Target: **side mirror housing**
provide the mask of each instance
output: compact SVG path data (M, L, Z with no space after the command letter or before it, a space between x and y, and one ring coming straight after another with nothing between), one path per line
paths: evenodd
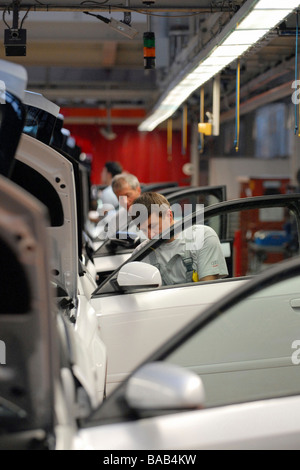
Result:
M120 270L118 274L117 279L118 285L122 288L147 287L151 287L153 288L162 286L162 281L161 276L159 270L155 267L147 263L141 262L131 262L124 265Z
M205 394L201 378L195 373L181 367L163 362L155 362L144 365L134 373L128 381L125 396L126 401L129 407L136 411L141 411L178 410L200 409L204 407Z

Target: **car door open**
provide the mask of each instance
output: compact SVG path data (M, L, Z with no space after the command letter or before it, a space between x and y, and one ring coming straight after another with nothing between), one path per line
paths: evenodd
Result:
M54 432L55 422L55 408L54 385L59 375L57 355L59 348L57 340L55 318L52 310L50 282L50 269L48 257L46 225L47 213L44 207L19 187L0 177L0 203L1 207L0 228L1 273L0 292L0 339L5 344L6 356L5 364L1 365L0 384L0 448L11 447L11 431L15 436L13 448L46 447L48 438Z

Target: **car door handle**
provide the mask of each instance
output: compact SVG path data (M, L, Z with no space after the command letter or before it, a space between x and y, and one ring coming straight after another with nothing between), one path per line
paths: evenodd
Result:
M290 302L291 307L294 308L300 308L300 298L296 299L292 299Z

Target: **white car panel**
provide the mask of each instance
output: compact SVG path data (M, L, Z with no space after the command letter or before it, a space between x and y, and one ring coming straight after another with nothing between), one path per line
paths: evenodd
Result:
M187 455L193 455L192 450L258 450L262 449L277 450L300 449L300 396L271 400L267 400L244 404L227 406L213 409L184 412L123 423L99 426L80 430L74 443L74 450L80 450L174 450L189 451Z
M107 395L118 385L144 360L161 345L165 342L192 319L214 302L220 299L247 281L246 279L233 279L235 280L217 281L210 283L202 283L181 287L173 287L169 289L154 290L116 295L110 295L92 298L91 303L96 312L100 329L100 335L107 348L108 365L107 374Z
M79 276L78 267L79 260L78 249L76 198L74 175L72 163L68 161L65 157L50 147L30 136L23 134L17 152L16 159L31 167L47 179L57 192L62 204L64 215L64 222L62 226L48 226L47 231L52 241L51 269L59 271L58 283L65 288L73 304L73 308L69 311L70 317L76 319L75 325L70 323L69 333L72 337L74 359L73 371L88 393L93 407L97 406L102 402L105 390L106 357L106 349L102 342L97 325L95 312L89 303L90 296L97 286L93 278L86 270L83 276Z
M297 333L300 329L300 318L298 309L291 308L291 301L299 296L299 276L263 290L239 303L237 307L229 310L196 334L168 358L168 362L181 366L195 372L203 381L207 398L205 406L215 406L234 402L280 396L287 390L291 394L299 393L300 387L298 371L291 359L292 353L292 345L297 337Z
M83 371L89 378L85 380L89 385L90 395L93 407L96 408L102 401L105 394L107 352L106 348L100 338L99 329L97 322L96 314L85 295L79 295L79 305L78 305L76 322L74 326L74 336L77 342L76 355L76 363L78 367L75 375L77 375L77 371Z
M48 146L28 135L22 134L19 146L15 158L32 167L46 178L52 184L59 194L63 207L65 220L63 226L59 227L49 227L48 230L53 241L53 252L54 256L52 268L58 270L60 273L61 284L65 285L69 295L73 300L77 294L78 259L77 244L77 232L76 199L74 179L72 164L61 156L60 154Z
M74 448L133 450L172 450L189 451L187 455L192 456L192 450L242 450L253 449L284 450L300 448L300 425L299 340L295 341L300 328L299 305L299 258L295 258L292 262L281 264L264 275L254 279L201 314L186 328L155 354L130 377L128 381L109 398L92 422L90 428L80 430L74 444ZM173 410L166 406L170 383L180 381L181 373L172 372L166 383L161 375L162 370L168 375L168 365L175 366L199 375L205 392L205 400L198 400L194 410L187 411L188 406L181 406L180 387L177 398L173 395ZM152 406L151 392L153 385L162 382L160 393L156 388ZM142 384L138 383L139 377L146 377ZM144 390L138 397L137 392L142 386ZM131 400L132 388L135 399ZM152 380L152 374L158 375ZM292 351L297 348L296 355ZM102 443L105 438L105 448Z

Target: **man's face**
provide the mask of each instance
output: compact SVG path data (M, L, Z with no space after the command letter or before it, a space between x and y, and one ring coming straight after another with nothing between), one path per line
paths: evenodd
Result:
M135 199L136 199L140 196L141 192L141 188L139 186L135 189L131 188L127 183L119 190L115 190L115 193L118 199L119 199L120 205L124 207L128 210L132 205Z
M163 214L159 214L155 213L151 214L148 219L141 223L140 224L140 230L150 239L158 238L160 234L170 228L173 223L173 213L169 210Z

